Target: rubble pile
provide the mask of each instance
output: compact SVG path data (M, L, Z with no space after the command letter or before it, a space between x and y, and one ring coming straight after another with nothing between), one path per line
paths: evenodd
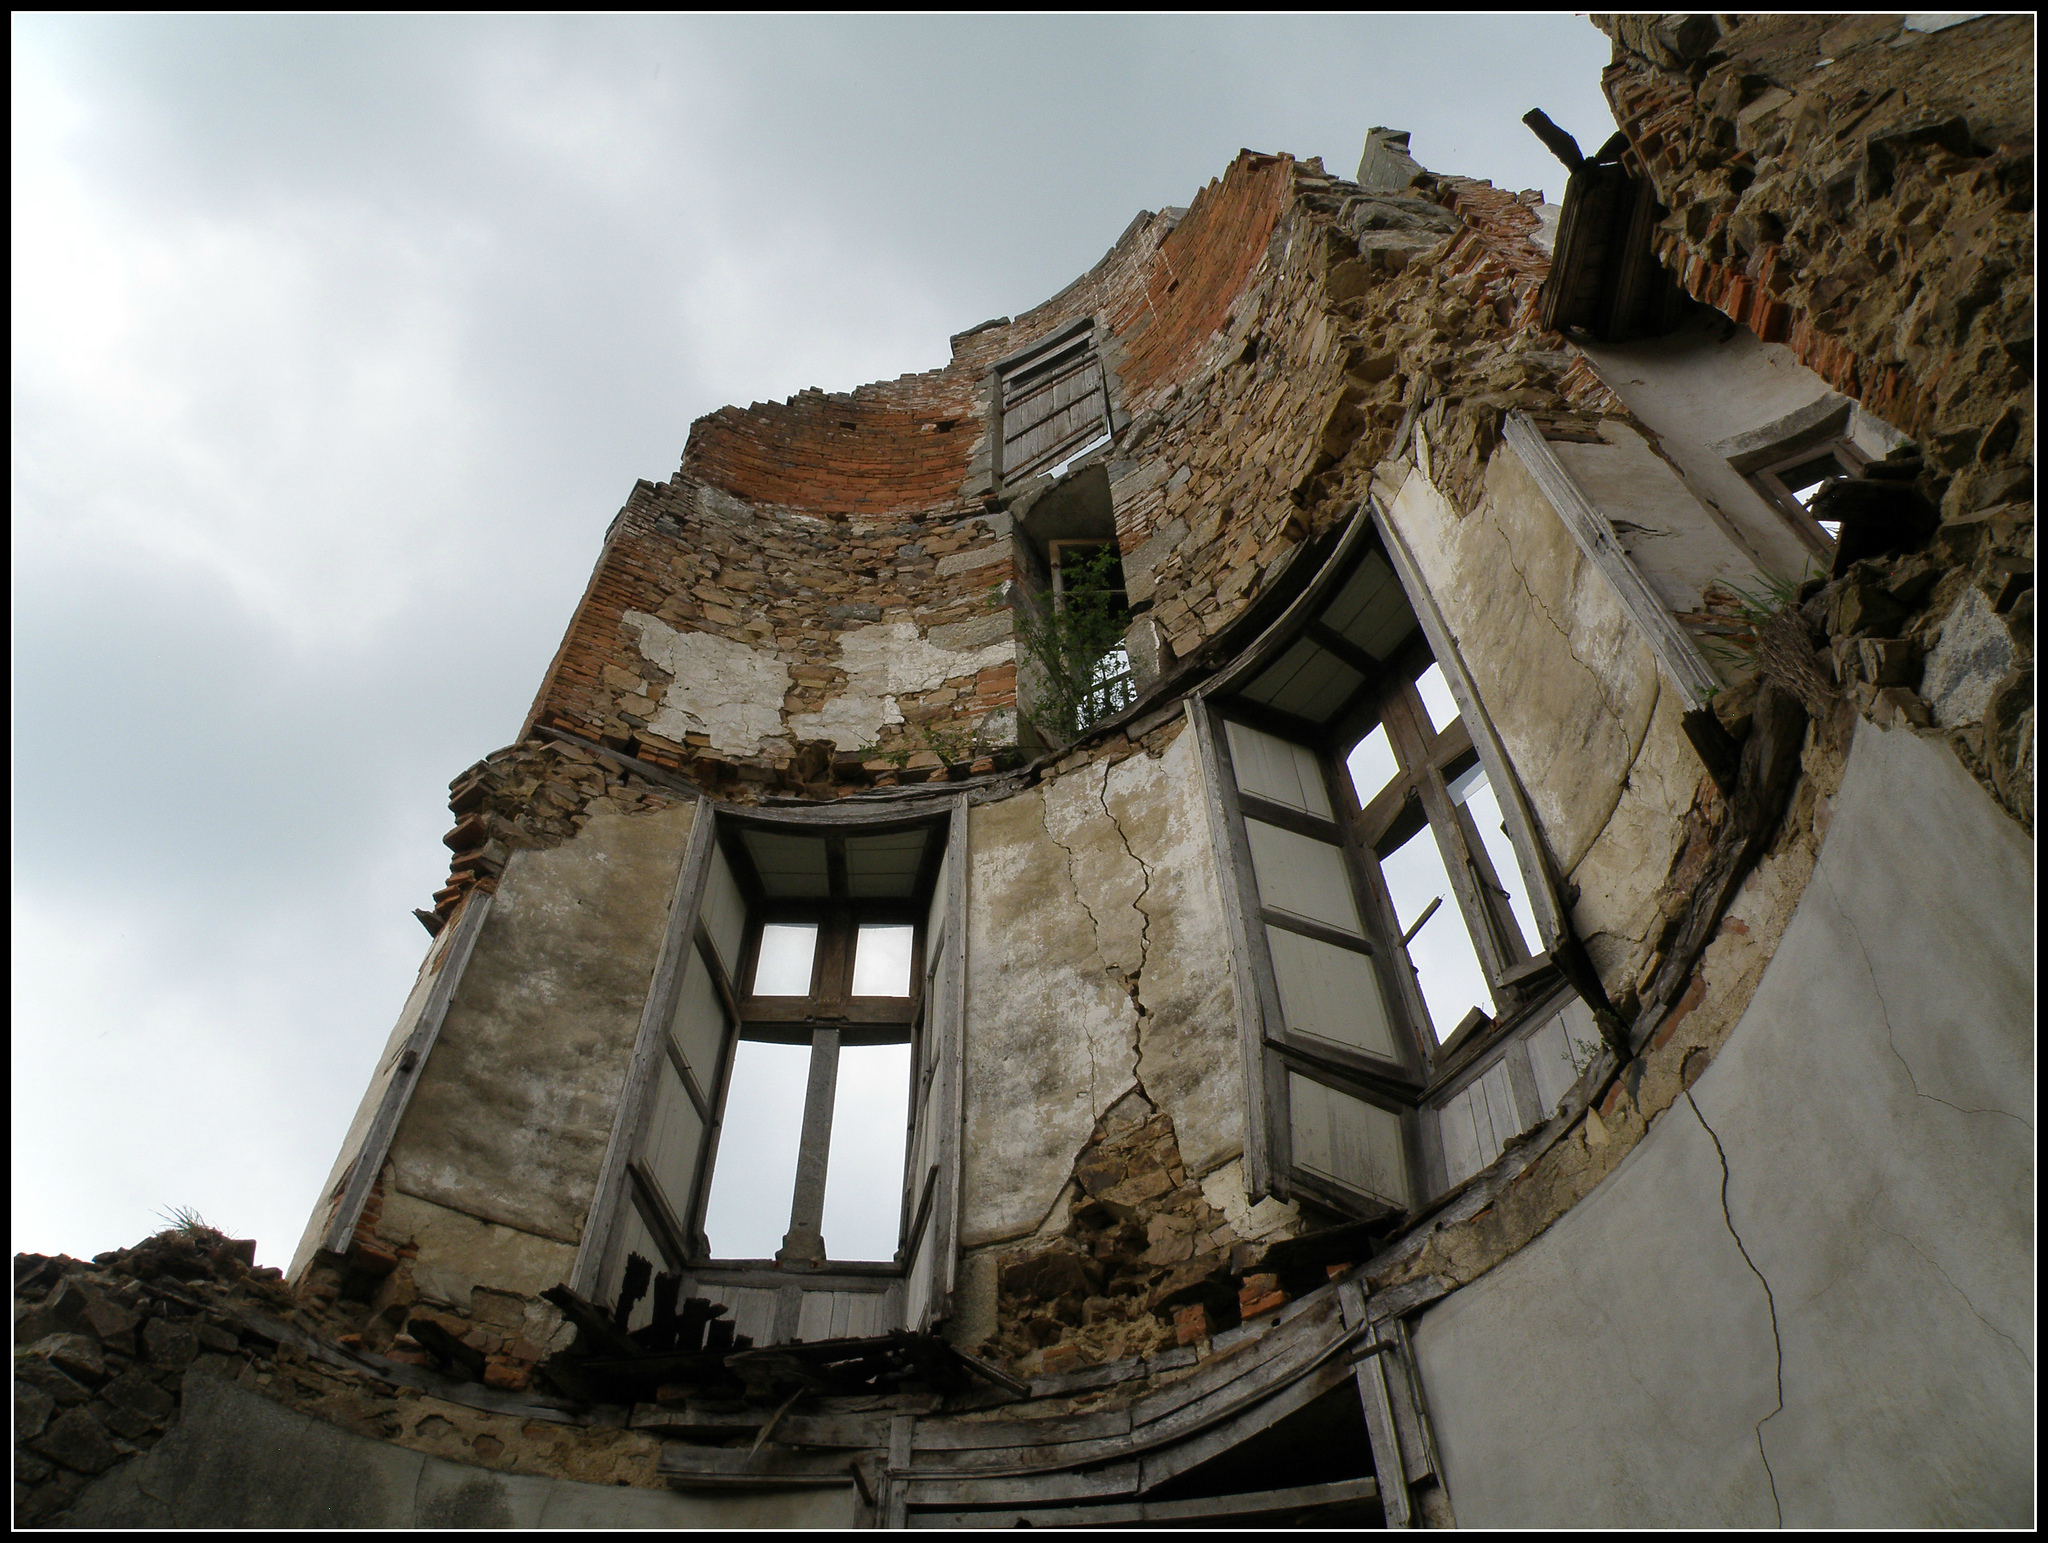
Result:
M89 1262L63 1256L17 1255L14 1263L15 1519L18 1526L47 1525L59 1520L92 1478L152 1445L177 1422L183 1378L196 1363L261 1368L256 1375L274 1376L277 1344L232 1324L228 1304L275 1312L291 1308L277 1269L251 1269L256 1244L204 1230L176 1229Z

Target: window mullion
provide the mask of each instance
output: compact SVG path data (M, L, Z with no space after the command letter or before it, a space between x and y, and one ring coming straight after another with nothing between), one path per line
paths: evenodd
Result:
M827 1256L821 1229L841 1036L838 1028L821 1028L814 1032L792 1206L791 1226L776 1257L782 1263L822 1266Z

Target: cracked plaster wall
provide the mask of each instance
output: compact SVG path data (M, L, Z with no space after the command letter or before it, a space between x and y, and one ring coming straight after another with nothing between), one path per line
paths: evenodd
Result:
M1418 470L1408 473L1388 513L1412 551L1530 800L1544 839L1561 875L1579 889L1571 916L1611 994L1619 994L1639 947L1656 926L1662 881L1683 837L1683 821L1703 772L1680 726L1684 703L1662 678L1654 656L1604 576L1587 560L1519 460L1504 448L1490 458L1478 504L1463 516Z
M1545 1234L1423 1318L1415 1342L1462 1525L2016 1526L2031 1521L2033 1391L2031 1313L2031 845L1938 742L1861 723L1812 879L1749 1007L1720 1053L1605 1182Z
M1173 1119L1189 1176L1215 1175L1240 1157L1243 1137L1243 1097L1229 959L1192 736L1181 733L1160 752L1080 765L1030 791L971 811L963 1244L971 1252L1065 1226L1062 1200L1077 1156L1099 1117L1135 1087ZM963 1272L963 1314L975 1323L992 1307L993 1275L975 1268L972 1253ZM1246 1209L1239 1182L1235 1211Z

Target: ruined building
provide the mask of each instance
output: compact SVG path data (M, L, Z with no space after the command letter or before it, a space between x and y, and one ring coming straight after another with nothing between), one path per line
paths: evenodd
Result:
M99 1261L18 1261L18 1503L27 1521L905 1526L1313 1521L1373 1525L2025 1525L2032 1511L2032 19L1607 17L1614 138L1584 147L1532 114L1562 163L1559 201L1425 168L1400 132L1373 129L1355 178L1247 150L1184 207L1141 213L1094 268L1034 310L963 330L936 371L702 418L674 476L633 487L516 740L459 775L428 953L285 1281L210 1235L171 1236Z

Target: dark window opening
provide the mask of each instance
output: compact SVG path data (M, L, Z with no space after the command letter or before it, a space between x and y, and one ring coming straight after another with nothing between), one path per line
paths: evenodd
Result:
M1793 524L1794 528L1818 555L1829 556L1840 533L1836 522L1815 520L1808 509L1813 496L1826 481L1854 476L1870 458L1845 438L1837 438L1751 472L1749 481Z

